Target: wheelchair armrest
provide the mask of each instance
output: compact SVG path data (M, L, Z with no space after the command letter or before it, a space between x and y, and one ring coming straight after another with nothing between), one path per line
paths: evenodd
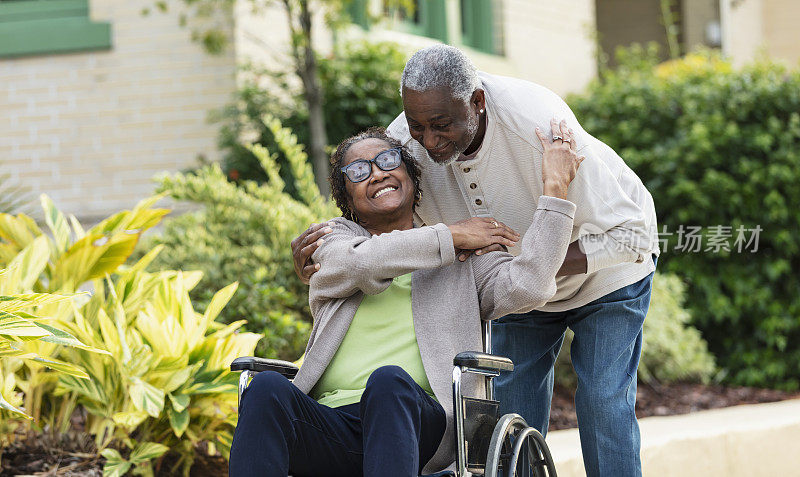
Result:
M453 365L473 368L490 371L513 371L514 365L510 358L492 355L480 352L470 351L465 351L457 354L453 361Z
M290 362L276 359L268 359L256 357L238 357L229 365L232 372L249 370L254 372L269 371L274 371L290 379L294 378L299 369L296 365Z

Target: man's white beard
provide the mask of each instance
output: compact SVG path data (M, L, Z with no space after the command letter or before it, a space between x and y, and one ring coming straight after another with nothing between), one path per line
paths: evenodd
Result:
M466 147L468 147L474 139L478 129L479 123L479 115L469 115L467 123L467 127L469 135L472 138ZM442 166L448 166L454 163L462 155L463 151L456 150L451 156L443 160L437 160L432 157L426 152L430 160Z

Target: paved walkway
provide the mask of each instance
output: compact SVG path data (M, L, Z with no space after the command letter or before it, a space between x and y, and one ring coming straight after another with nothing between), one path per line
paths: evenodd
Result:
M671 476L696 477L800 477L800 398L781 402L730 407L676 416L641 418L643 474L648 477ZM585 477L577 429L549 432L547 439L556 463L559 477Z

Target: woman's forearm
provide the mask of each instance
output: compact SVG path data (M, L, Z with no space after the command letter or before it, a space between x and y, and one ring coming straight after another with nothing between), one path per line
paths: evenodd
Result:
M428 269L448 265L454 261L455 256L451 233L442 223L434 226L394 232L371 237L356 235L340 226L334 226L334 232L328 235L325 241L313 255L314 261L320 264L320 270L313 275L310 285L312 294L317 293L329 297L347 297L359 290L369 295L379 293L391 283L392 278L420 269Z

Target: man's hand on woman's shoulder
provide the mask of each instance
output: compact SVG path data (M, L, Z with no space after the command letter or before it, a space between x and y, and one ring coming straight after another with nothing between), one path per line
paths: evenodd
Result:
M311 259L314 252L324 241L324 236L332 231L330 221L318 224L313 224L296 238L291 242L291 246L295 271L297 275L303 283L308 284L312 275L319 269L319 264L314 264Z

